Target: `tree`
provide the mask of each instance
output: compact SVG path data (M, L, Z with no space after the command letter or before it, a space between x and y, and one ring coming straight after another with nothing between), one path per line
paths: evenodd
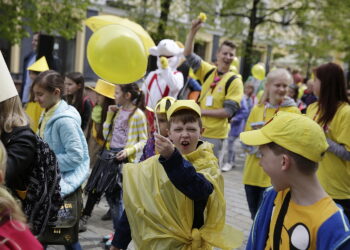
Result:
M255 34L258 27L268 25L270 29L279 26L299 25L302 20L298 17L303 15L307 10L310 10L310 5L311 1L303 0L292 0L288 1L276 0L267 1L259 0L244 1L230 0L223 0L223 7L220 16L229 20L235 20L240 19L240 24L246 28L243 29L243 33L247 29L245 38L243 52L242 54L244 58L241 70L244 80L249 76L251 67L253 64L253 53Z
M42 31L48 34L53 35L58 34L67 39L73 38L78 30L82 28L82 20L84 20L86 16L86 10L90 3L90 0L59 0L55 1L49 0L0 0L0 10L1 16L0 33L0 37L7 40L12 44L16 44L20 42L22 38L29 36L29 32L24 27L28 27L35 31Z
M189 22L201 12L208 12L213 9L213 2L216 0L139 0L134 2L136 8L129 8L130 18L143 26L149 32L156 44L161 40L167 38L185 41L189 26ZM213 18L208 18L207 24L213 25Z
M307 13L300 25L301 32L299 36L295 37L297 43L291 47L291 52L297 55L298 61L305 70L307 74L310 74L311 68L335 59L342 60L349 63L350 61L350 36L348 29L350 22L348 15L350 11L350 1L332 1L328 0L317 3L313 6L312 10Z

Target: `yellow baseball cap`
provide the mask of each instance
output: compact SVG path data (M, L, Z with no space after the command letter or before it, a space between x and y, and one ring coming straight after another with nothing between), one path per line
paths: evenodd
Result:
M303 115L287 112L280 111L264 126L260 129L240 133L240 140L247 145L257 146L266 144L273 142L288 150L300 155L314 162L319 162L327 149L328 146L324 132L318 124L311 119Z
M91 89L99 94L103 95L104 96L109 98L114 99L115 88L115 84L110 83L101 79L99 79L96 84L95 88L89 87Z
M27 70L33 71L42 72L49 70L49 65L48 67L47 61L45 57L46 56L43 56L27 68Z
M193 100L176 100L167 111L167 119L169 120L172 114L177 111L184 109L187 109L195 111L201 118L201 110L198 104Z
M170 96L166 96L159 100L156 105L155 108L156 113L163 114L163 113L165 114L171 106L176 100L176 99Z

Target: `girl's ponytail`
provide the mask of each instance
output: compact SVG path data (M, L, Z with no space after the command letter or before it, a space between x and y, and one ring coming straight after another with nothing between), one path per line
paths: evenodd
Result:
M144 94L140 89L137 84L138 83L131 83L129 84L119 85L123 93L130 93L131 95L131 100L133 103L138 108L142 110L145 110L145 98Z
M143 111L144 111L146 107L145 106L145 96L142 90L139 91L139 96L137 97L136 106Z

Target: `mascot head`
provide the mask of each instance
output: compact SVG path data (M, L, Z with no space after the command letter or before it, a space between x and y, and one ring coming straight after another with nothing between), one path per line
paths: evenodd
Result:
M156 56L157 56L157 64L158 68L161 68L160 59L160 57L164 56L168 59L168 63L171 70L176 70L177 67L181 57L182 57L184 49L179 47L176 43L176 42L170 39L165 39L160 41L158 45L149 49L151 55Z

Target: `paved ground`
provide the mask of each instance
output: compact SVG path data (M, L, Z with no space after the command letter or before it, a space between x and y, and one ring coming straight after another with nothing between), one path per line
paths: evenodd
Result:
M227 202L227 223L233 225L243 231L245 236L244 243L240 249L245 249L246 242L248 237L251 224L250 214L248 208L242 183L242 177L244 157L239 146L239 142L235 144L238 151L236 162L236 167L230 172L223 173L225 181L225 195ZM100 242L103 236L112 232L112 221L104 221L100 220L101 216L106 212L108 208L104 199L95 208L93 212L93 216L90 218L87 231L80 234L79 238L83 249L103 249L103 246ZM51 246L47 249L51 250L55 249L59 250L64 249L62 246ZM133 249L132 243L130 244L129 249Z

